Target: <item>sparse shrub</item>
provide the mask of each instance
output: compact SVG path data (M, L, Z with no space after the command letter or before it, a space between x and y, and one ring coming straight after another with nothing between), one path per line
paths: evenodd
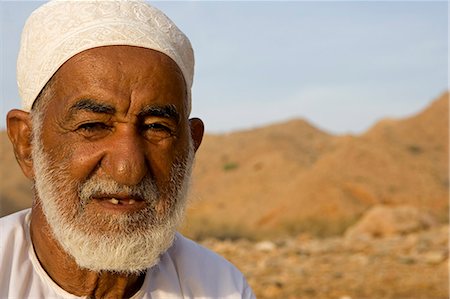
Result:
M187 221L187 223L182 227L181 231L183 234L192 239L197 241L201 241L210 238L221 240L236 240L241 239L256 240L256 235L248 230L237 224L223 223L214 222L209 219L205 218L192 218Z
M297 235L301 233L308 233L318 238L325 238L335 236L339 236L343 235L347 228L353 225L359 219L359 215L354 217L336 220L323 219L319 218L312 218L296 221L298 222L286 222L283 224L283 228L288 234L293 236Z
M415 154L419 154L423 152L423 150L420 146L416 145L409 145L407 148L410 153Z
M239 164L234 162L226 162L223 166L223 170L226 171L230 171L238 168L239 166Z

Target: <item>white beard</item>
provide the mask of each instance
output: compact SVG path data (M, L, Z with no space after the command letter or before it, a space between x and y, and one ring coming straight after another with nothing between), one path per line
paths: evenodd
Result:
M35 188L47 221L55 238L66 252L73 257L79 266L94 271L111 271L125 273L136 273L141 272L157 263L161 254L165 252L173 243L177 229L184 216L194 152L191 141L187 157L182 161L178 161L171 170L170 186L165 190L158 190L153 180L147 176L138 186L123 186L110 179L104 178L92 177L83 182L76 182L69 180L64 162L52 169L38 137L32 152L35 177ZM146 208L129 215L103 214L94 213L86 207L91 201L91 196L97 192L108 194L126 193L138 195L145 200ZM159 210L160 205L165 208Z

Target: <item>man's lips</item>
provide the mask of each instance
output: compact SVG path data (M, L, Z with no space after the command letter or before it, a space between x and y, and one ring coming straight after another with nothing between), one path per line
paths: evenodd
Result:
M127 211L138 210L143 207L145 203L143 199L139 197L133 196L108 195L100 195L98 196L93 196L93 201L108 209L121 210Z
M136 203L136 200L133 198L124 198L124 199L112 197L110 198L102 198L99 200L106 200L115 205L131 205Z

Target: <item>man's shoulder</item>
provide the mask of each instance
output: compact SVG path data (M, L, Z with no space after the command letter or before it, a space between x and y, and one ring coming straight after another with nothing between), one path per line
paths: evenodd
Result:
M251 290L241 272L227 260L212 251L177 233L176 239L172 247L163 255L159 264L160 271L166 272L176 272L176 276L183 293L194 297L202 294L209 298L253 298Z
M3 252L6 248L10 248L18 244L22 244L26 237L27 232L26 229L27 225L26 225L29 218L30 209L26 209L0 218L0 250Z
M27 218L30 213L31 209L26 209L0 218L0 225L2 233L4 233L17 229L21 229L23 228Z
M173 246L169 250L169 254L175 259L179 262L187 263L191 264L194 263L199 266L206 265L212 270L216 268L220 269L222 272L225 268L231 271L236 271L240 273L238 269L224 258L216 253L189 239L178 233L177 233L175 242Z

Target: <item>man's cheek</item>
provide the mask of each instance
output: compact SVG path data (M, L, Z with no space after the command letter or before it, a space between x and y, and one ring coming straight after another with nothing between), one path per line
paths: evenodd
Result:
M67 150L62 162L67 165L69 171L73 177L73 179L82 182L96 172L101 171L101 166L102 160L105 155L104 150L101 149L92 144L88 144L83 146L76 146L72 149Z

